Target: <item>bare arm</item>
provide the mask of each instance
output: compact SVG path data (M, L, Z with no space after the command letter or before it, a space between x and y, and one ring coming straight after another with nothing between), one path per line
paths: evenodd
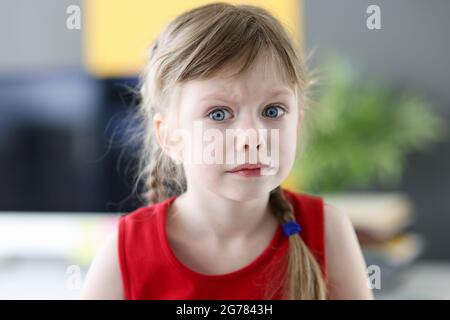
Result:
M123 289L118 254L118 236L116 231L107 238L98 251L90 267L85 279L81 295L81 299L94 299L117 300L124 299L123 294Z
M352 299L374 299L373 294L368 285L367 267L353 227L349 217L333 206L325 204L325 209L326 247L327 267L329 279L328 290L328 299L335 299L339 300Z

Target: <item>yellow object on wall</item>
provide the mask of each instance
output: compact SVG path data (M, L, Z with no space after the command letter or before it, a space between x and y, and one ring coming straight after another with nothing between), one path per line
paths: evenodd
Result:
M146 49L168 22L184 11L214 1L196 0L172 0L164 1L142 0L84 0L83 5L83 15L84 63L88 71L95 76L102 77L129 76L137 75L144 65ZM234 4L243 3L256 5L266 8L280 20L299 43L303 43L301 24L302 6L302 0L249 0L245 1L226 1Z

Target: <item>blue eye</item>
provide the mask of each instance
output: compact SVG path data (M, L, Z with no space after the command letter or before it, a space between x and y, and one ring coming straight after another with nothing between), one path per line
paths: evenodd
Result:
M283 108L276 105L272 105L263 110L263 115L268 117L271 118L276 118L281 116L284 115L285 111Z
M230 114L228 111L222 108L223 109L216 109L212 111L208 114L209 118L215 121L221 121L225 120L226 116L226 114Z

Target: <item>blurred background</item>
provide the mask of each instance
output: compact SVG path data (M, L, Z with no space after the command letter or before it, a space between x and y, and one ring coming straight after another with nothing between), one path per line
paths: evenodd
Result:
M380 299L450 299L450 141L448 126L450 120L449 59L450 43L448 39L450 2L438 0L426 2L415 0L380 1L348 0L260 0L239 2L260 5L268 9L281 20L302 47L311 73L318 81L310 92L311 104L307 111L305 139L292 174L284 183L286 187L322 196L350 216L354 225L372 276L381 275L372 285L375 296ZM205 1L89 0L1 0L0 5L0 299L78 299L86 271L100 243L116 226L119 215L137 208L143 204L133 191L133 149L126 142L127 133L135 126L126 117L135 109L135 100L130 88L136 88L139 74L145 60L145 49L166 23L184 10L212 1Z

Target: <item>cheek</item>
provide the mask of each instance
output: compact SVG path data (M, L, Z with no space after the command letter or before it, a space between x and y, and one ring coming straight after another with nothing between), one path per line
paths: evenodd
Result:
M280 163L285 169L290 170L295 160L296 154L297 138L298 140L296 127L294 125L290 125L280 130L280 139L279 145Z
M183 155L183 162L188 163L192 163L199 170L206 166L213 171L217 171L219 169L218 164L223 164L225 160L225 152L224 148L225 140L225 134L218 130L205 129L203 124L197 123L193 129L185 129L182 145Z

